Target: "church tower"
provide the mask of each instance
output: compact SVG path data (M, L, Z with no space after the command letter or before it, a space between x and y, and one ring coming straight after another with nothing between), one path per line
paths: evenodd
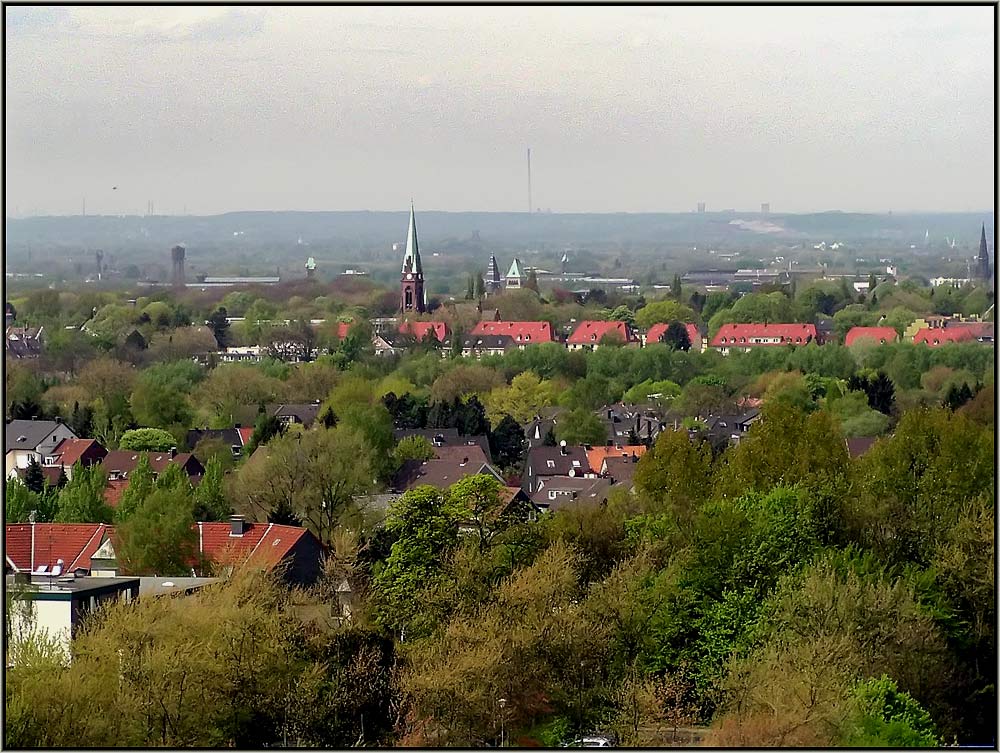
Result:
M991 269L985 230L985 224L983 224L982 229L978 261L978 276L985 281L991 279Z
M491 254L485 281L488 294L493 294L499 292L503 286L498 263L495 256Z
M414 210L411 202L411 210L405 251L402 264L401 277L400 311L404 314L409 313L423 313L426 309L426 302L424 288L424 280L418 246L415 222Z

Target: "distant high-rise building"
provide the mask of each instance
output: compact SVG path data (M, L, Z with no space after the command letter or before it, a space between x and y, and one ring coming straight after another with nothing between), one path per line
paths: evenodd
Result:
M705 202L698 202L697 207L698 214L699 213L704 213L706 210L706 206Z
M424 280L421 261L419 253L414 210L411 202L411 210L406 244L401 271L401 286L400 309L401 313L423 313L426 309L426 299L424 289Z
M100 280L102 279L103 265L102 266L103 258L103 251L97 250L95 253L97 279Z
M485 279L486 290L488 294L492 294L501 290L503 283L499 269L498 263L495 256L491 254Z
M171 248L172 268L172 283L174 287L185 287L185 272L184 268L185 256L186 251L184 246L178 245Z
M770 203L761 203L761 214L765 217L769 215L770 211Z
M991 279L991 268L984 223L982 224L980 245L978 259L978 274L980 279L987 280Z
M306 275L307 279L313 279L315 275L316 263L314 257L310 256L307 260L305 264L306 271Z
M561 273L566 273L569 260L568 253L564 252L560 261L561 269Z

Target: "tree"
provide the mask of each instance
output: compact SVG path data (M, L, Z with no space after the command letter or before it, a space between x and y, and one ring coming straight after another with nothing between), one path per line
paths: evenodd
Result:
M46 480L40 465L32 454L25 470L24 480L24 484L29 491L35 494L40 494L44 491L46 484Z
M432 443L424 437L419 435L414 435L401 438L395 448L394 455L396 462L400 465L410 460L426 461L434 457L435 452Z
M489 547L494 535L501 529L501 518L506 506L500 494L503 485L493 476L484 473L465 477L453 484L447 491L449 503L467 514L476 526L480 554Z
M502 468L513 468L518 467L523 458L526 444L524 431L518 421L509 415L504 415L489 432L488 436L491 453L494 461Z
M264 453L258 453L239 470L234 500L245 500L258 520L277 510L288 510L303 521L324 545L329 545L339 521L354 508L354 498L365 494L373 484L373 466L377 460L391 463L391 458L379 458L360 431L352 426L341 424L332 429L315 428L296 436L286 435L272 440Z
M176 440L171 433L162 429L150 428L143 428L126 431L121 437L119 444L122 449L137 451L143 451L164 452L176 447Z
M207 323L212 331L219 349L221 350L228 347L229 339L229 331L228 312L224 306L221 306L208 317Z
M671 294L676 300L680 301L682 294L682 290L681 279L680 275L675 273L671 287Z
M481 300L485 294L485 288L482 276L476 272L474 283L474 296L476 300Z
M25 523L33 519L36 522L50 522L54 516L57 508L55 490L47 489L40 494L33 493L18 476L7 480L5 487L5 519L7 523Z
M384 626L398 631L410 629L420 613L416 597L419 591L438 580L442 563L458 541L458 524L466 511L455 505L435 487L423 485L407 491L391 505L385 525L387 531L397 536L385 564L375 575L372 585L376 596L378 621Z
M475 288L474 275L470 274L468 278L467 283L466 300L471 300L475 299Z
M670 323L663 336L663 342L674 350L688 351L692 347L692 343L686 327L680 321L675 321Z
M213 457L207 461L205 472L199 484L194 490L194 510L193 515L197 521L224 521L232 514L232 508L226 496L223 481L223 465L217 458Z
M152 574L160 576L173 576L189 574L197 552L197 529L195 525L193 502L189 490L174 488L170 489L158 489L148 496L129 517L116 527L120 543L116 553L125 570L132 574Z
M555 427L555 437L560 441L564 441L569 445L604 445L608 438L608 429L599 418L588 410L581 408L577 408L561 418Z
M674 321L688 322L694 320L694 313L689 307L671 299L665 299L651 302L637 311L635 315L635 322L639 326L647 329L657 323L666 323Z
M129 474L129 482L122 493L114 512L115 520L119 522L126 520L145 500L155 490L155 478L151 468L148 453L141 453L136 466Z
M449 402L457 398L461 398L474 393L486 393L498 386L504 386L504 380L495 370L479 365L459 365L438 377L431 386L430 395L431 402Z
M539 287L537 275L536 270L532 269L529 274L525 286L526 289L539 293Z
M551 381L542 381L534 371L525 371L516 375L509 386L499 386L490 391L485 398L486 412L491 424L495 425L507 415L512 416L519 423L527 423L545 407L556 403L556 387Z
M84 467L78 464L73 468L72 480L60 490L58 497L58 510L55 516L55 521L61 523L110 523L114 513L103 498L107 482L104 469L99 465Z
M712 459L711 448L705 443L691 441L686 430L678 431L667 430L660 433L654 445L640 458L636 467L634 481L636 490L668 508L678 520L688 521L701 502L710 496Z
M863 391L867 395L869 406L873 409L887 415L891 413L895 398L895 387L891 379L883 372L878 372L874 378L861 375L852 376L847 383L848 389Z
M265 445L275 437L284 435L287 426L276 416L260 412L255 422L254 429L247 447L246 455L250 456L259 447ZM318 419L327 428L331 428L336 422L335 415L331 424L327 425L326 413ZM327 407L327 412L332 415L332 410Z
M847 726L844 744L853 747L891 747L895 748L930 747L939 747L941 743L936 734L935 727L929 713L907 693L900 691L892 679L884 674L880 677L861 681L853 688L852 695L857 708Z

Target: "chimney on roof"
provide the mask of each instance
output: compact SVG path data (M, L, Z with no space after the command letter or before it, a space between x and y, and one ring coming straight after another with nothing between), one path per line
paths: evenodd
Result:
M234 425L235 429L239 430L241 427L241 423L235 423Z
M170 456L172 459L176 457L177 453L177 449L176 446L174 446L170 448Z
M566 440L562 440L560 443L560 454L564 456L568 455L567 451L566 446Z
M247 524L243 515L232 515L230 518L231 529L230 536L243 536L247 529Z

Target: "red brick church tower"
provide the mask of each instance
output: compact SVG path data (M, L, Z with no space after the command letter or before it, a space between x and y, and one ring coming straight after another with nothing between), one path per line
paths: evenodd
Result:
M424 281L421 261L418 248L414 211L411 202L411 208L405 253L402 264L401 277L400 311L404 314L413 312L422 313L426 310L426 301L424 289Z

